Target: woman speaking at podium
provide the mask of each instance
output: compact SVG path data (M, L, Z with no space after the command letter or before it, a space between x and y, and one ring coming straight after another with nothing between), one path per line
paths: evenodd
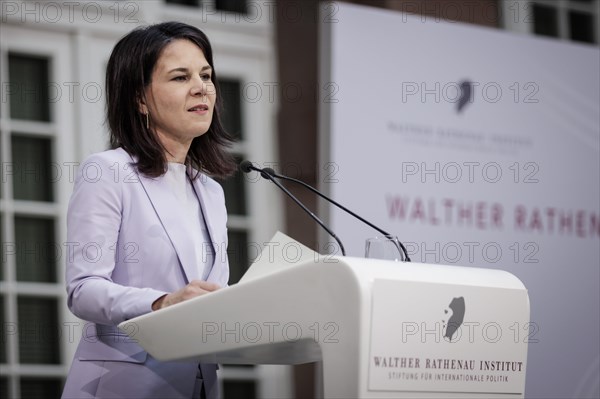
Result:
M66 281L69 307L76 316L87 321L63 391L63 398L168 398L217 397L216 365L193 362L159 362L116 327L121 322L218 289L228 283L226 212L223 190L210 176L228 176L236 167L226 148L231 142L220 121L220 99L210 43L204 33L194 27L181 23L169 22L136 29L117 42L108 63L106 76L107 110L111 150L89 156L80 166L68 210L67 232L70 251L66 266Z

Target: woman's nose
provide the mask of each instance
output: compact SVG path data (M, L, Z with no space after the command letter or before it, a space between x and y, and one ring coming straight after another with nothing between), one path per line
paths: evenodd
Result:
M198 77L193 80L193 85L191 89L191 94L195 96L203 96L207 94L207 84L204 80L199 77Z

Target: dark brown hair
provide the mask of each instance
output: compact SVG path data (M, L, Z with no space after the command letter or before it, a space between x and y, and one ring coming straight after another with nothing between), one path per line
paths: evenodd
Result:
M211 78L217 93L211 124L207 132L193 140L187 155L186 164L190 165L198 170L215 177L225 177L235 171L236 165L232 156L226 150L233 141L221 123L222 103L213 61L211 45L206 35L198 28L179 22L166 22L158 24L137 28L119 40L113 50L108 63L106 75L106 98L107 120L110 130L110 145L112 149L121 147L131 155L137 157L136 166L141 173L151 177L157 177L165 173L167 168L166 150L153 130L146 127L146 117L139 112L139 100L144 98L144 90L151 82L152 73L163 49L175 39L186 39L198 45L212 69Z

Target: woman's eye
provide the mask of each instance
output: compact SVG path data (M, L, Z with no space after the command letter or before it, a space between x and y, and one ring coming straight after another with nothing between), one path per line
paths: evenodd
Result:
M207 74L203 74L205 75L201 75L202 80L206 81L210 81L211 79L211 75Z
M185 81L187 79L186 76L177 76L172 79L175 81Z

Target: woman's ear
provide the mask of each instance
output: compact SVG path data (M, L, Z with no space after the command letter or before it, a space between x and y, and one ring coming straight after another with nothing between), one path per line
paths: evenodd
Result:
M146 115L149 112L146 103L145 95L141 94L142 95L138 95L137 100L138 107L138 111L142 114Z

